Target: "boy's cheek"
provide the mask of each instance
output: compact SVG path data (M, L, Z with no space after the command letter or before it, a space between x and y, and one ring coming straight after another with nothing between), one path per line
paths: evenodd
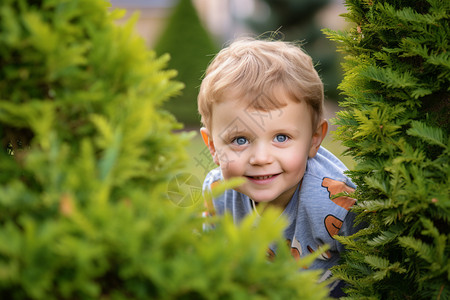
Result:
M220 166L220 163L217 152L215 152L212 157L213 158L213 162L217 165Z
M242 173L239 171L240 169L237 162L233 160L227 159L222 159L220 162L220 168L221 168L224 179L229 179L233 177L241 176L243 174L239 174Z
M216 158L215 162L221 167L222 171L233 172L237 165L242 165L242 167L245 163L245 159L242 154L231 150L226 148L222 148L217 151L215 156Z

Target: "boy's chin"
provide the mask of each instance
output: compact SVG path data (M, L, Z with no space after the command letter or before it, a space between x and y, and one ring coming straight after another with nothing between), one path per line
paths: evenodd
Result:
M246 195L252 200L257 203L269 203L276 199L276 195L272 195L267 193L268 192L257 193L246 191L239 191L238 189L238 192L240 192Z
M269 203L271 202L275 200L272 198L263 197L259 197L255 196L257 197L250 197L254 202L259 203Z

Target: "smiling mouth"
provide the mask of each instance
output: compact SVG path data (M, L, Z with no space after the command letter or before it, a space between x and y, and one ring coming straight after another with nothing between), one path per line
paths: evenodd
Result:
M274 174L272 175L256 176L245 176L247 177L254 180L264 180L272 178L279 175L280 174Z

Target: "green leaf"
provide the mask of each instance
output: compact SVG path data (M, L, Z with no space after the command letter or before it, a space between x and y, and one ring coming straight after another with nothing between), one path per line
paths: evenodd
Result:
M449 142L446 137L444 131L440 128L433 127L429 126L422 122L418 121L411 121L411 128L407 130L408 135L412 136L417 137L427 142L444 148L448 147Z

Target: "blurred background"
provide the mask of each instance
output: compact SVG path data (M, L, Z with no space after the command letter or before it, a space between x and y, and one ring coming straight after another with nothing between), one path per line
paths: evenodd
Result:
M330 121L339 109L338 104L341 96L337 87L343 77L340 65L341 57L336 51L335 43L326 38L321 29L341 30L348 26L341 14L347 12L342 0L110 0L112 9L123 9L127 11L124 17L116 22L120 25L126 23L131 16L138 13L139 18L135 25L135 29L139 35L143 37L148 47L155 50L158 56L168 52L171 57L169 68L178 70L177 80L183 82L186 86L182 93L165 104L166 109L173 113L179 122L183 123L185 130L198 131L200 127L200 118L197 111L197 95L202 76L208 64L217 52L235 38L242 36L271 36L277 39L300 42L304 50L311 56L324 83L326 99L325 117ZM197 134L188 150L191 157L188 169L201 179L214 166L206 149ZM338 142L334 141L331 133L336 127L331 126L323 145L340 158L350 169L353 165L351 158L341 156L343 149Z

